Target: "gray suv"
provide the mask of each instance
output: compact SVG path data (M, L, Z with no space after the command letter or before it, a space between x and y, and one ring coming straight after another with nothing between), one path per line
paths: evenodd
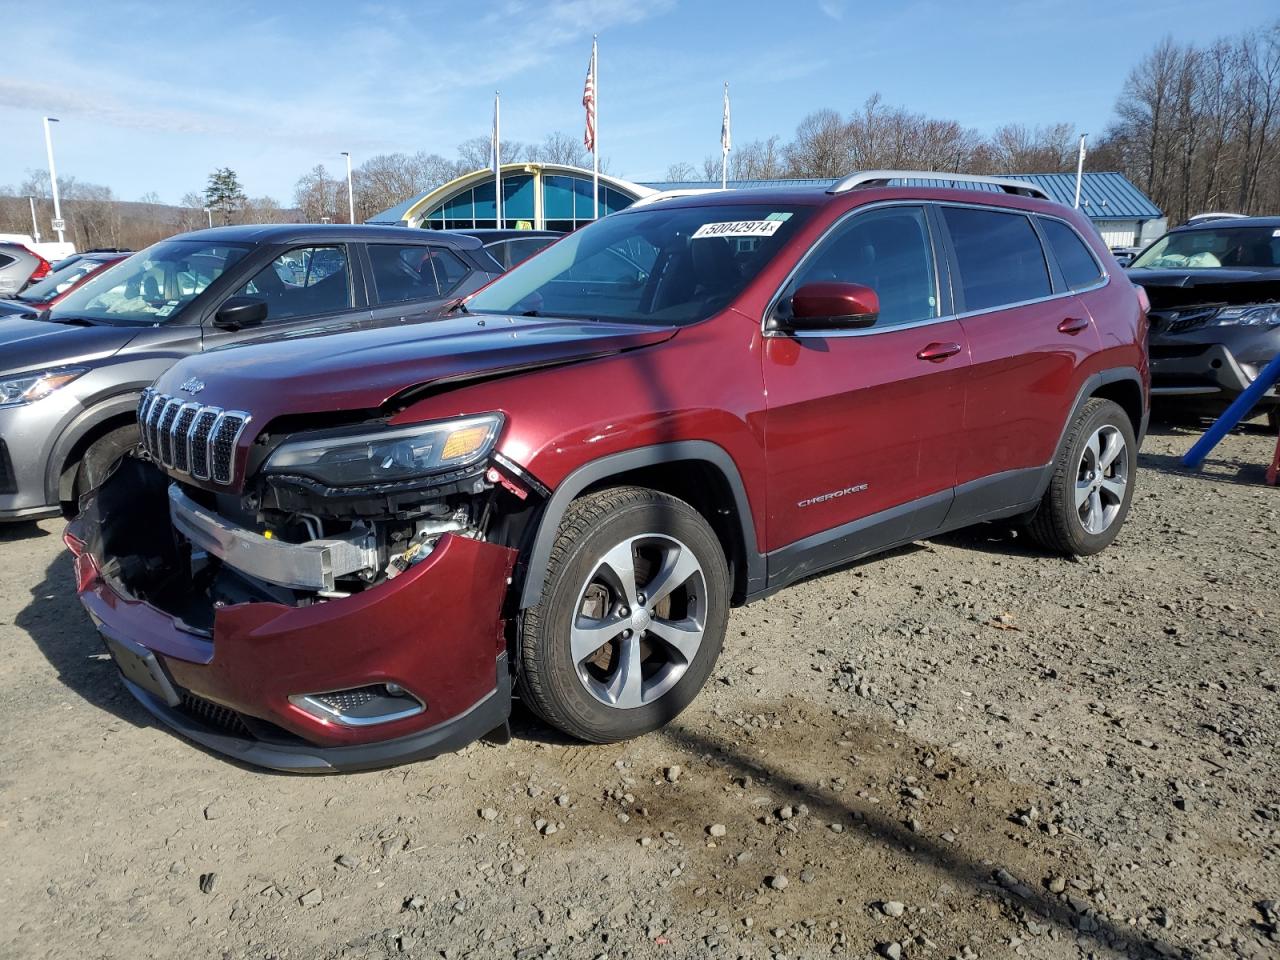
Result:
M137 443L136 411L141 391L177 360L193 353L247 343L405 323L432 318L443 304L470 293L502 272L476 237L392 227L329 225L230 226L194 232L158 243L96 277L38 316L0 317L0 521L43 518L68 510L84 492L96 486L118 459Z

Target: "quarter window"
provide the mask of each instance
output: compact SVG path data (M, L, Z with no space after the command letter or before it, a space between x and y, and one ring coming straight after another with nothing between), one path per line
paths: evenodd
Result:
M1040 218L1040 225L1067 284L1072 289L1079 289L1096 283L1102 276L1101 269L1083 240L1072 227L1059 220Z
M936 318L939 314L934 265L926 217L921 207L889 207L857 215L823 242L792 283L789 293L810 282L836 281L862 284L876 290L880 303L880 315L875 328L888 327Z
M942 212L954 247L960 275L959 282L965 311L980 311L1049 296L1052 289L1043 249L1031 222L1025 215L962 207L944 206Z
M431 247L429 252L430 262L435 272L440 294L446 294L463 281L469 272L467 265L453 252L442 247Z
M302 247L291 250L272 261L233 295L250 296L264 300L268 306L268 323L335 312L351 308L351 287L345 248L340 246Z

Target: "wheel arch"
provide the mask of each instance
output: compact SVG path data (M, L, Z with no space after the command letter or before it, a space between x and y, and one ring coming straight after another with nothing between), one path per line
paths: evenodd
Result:
M763 589L765 581L765 558L759 553L747 494L736 464L724 449L709 441L675 441L617 453L583 464L567 476L550 496L528 541L527 560L519 595L519 608L534 607L541 597L545 573L560 523L570 503L587 492L619 485L636 485L658 490L685 500L707 519L721 543L733 577L733 602L740 602Z
M1071 426L1087 401L1094 398L1108 399L1119 404L1131 421L1139 448L1145 434L1149 412L1145 403L1141 377L1137 369L1132 367L1117 367L1096 372L1085 379L1079 390L1061 429L1058 443L1054 449L1054 456L1044 468L1036 493L1037 502L1043 496L1050 482L1056 462L1066 440Z
M49 460L46 479L46 493L52 503L69 502L72 498L76 470L83 455L90 445L110 431L135 421L140 394L132 393L115 396L94 405L81 413L65 428L54 447Z

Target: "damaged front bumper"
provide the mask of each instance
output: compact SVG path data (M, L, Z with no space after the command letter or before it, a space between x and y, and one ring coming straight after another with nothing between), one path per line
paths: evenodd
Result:
M64 538L75 555L79 597L102 635L131 693L156 717L201 745L248 763L291 772L357 771L427 758L456 749L506 724L511 698L503 608L516 551L467 537L444 534L427 557L398 576L351 596L298 606L268 600L216 606L210 631L187 625L179 616L130 595L103 554L98 503L92 496ZM186 533L204 532L207 547L229 564L262 565L279 580L325 581L326 544L275 544L208 513ZM177 504L174 518L200 512L197 504Z

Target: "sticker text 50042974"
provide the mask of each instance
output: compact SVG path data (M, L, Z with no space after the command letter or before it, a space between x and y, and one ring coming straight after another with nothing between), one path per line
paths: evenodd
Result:
M783 220L757 220L755 221L731 221L703 224L692 235L692 239L712 237L770 237L782 226Z

